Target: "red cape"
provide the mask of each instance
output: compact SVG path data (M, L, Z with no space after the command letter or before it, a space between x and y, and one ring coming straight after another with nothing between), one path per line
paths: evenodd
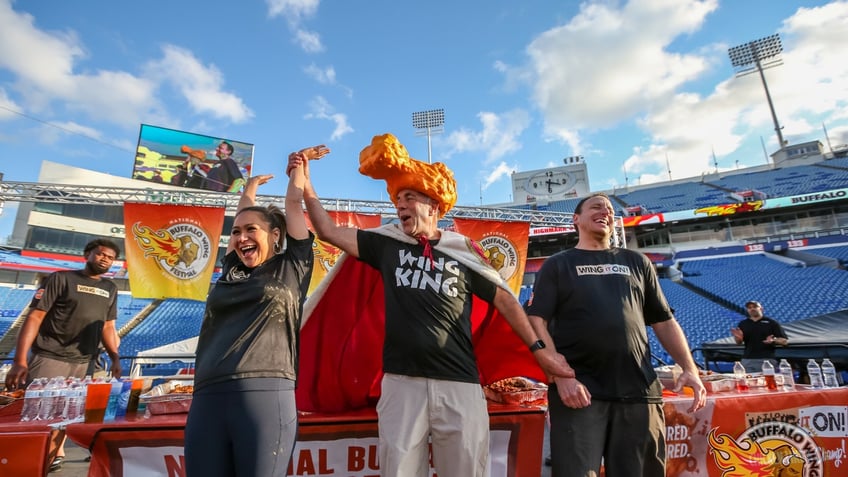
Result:
M343 255L307 303L300 338L299 374L296 393L297 406L300 411L334 413L374 406L379 398L382 373L382 348L384 337L385 304L382 279L378 271L355 258ZM522 376L543 381L545 376L526 346L492 305L474 296L472 307L472 336L481 383L486 385L504 378ZM442 249L453 257L466 252ZM499 286L506 287L505 281L500 280ZM470 264L465 256L463 263Z

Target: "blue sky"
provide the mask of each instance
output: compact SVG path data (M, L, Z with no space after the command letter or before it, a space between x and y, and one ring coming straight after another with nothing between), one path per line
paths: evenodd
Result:
M511 202L510 173L559 165L566 156L584 155L593 191L667 180L695 176L718 167L724 169L766 164L763 147L773 153L777 142L763 87L757 75L735 78L727 48L778 33L784 45L783 64L765 72L784 137L792 143L819 139L827 146L823 124L832 145L848 143L848 58L844 45L848 22L848 2L748 0L516 1L511 0L402 2L392 1L248 0L237 2L216 0L43 2L0 0L0 170L8 181L36 181L42 159L129 177L141 122L256 144L254 172L278 174L260 193L282 195L285 189L284 166L287 153L312 144L327 143L333 153L313 166L313 179L322 197L387 200L384 183L357 174L358 154L374 135L392 132L417 159L427 160L427 140L411 127L412 112L440 108L445 110L444 133L432 136L432 158L455 170L461 206ZM0 242L8 235L15 204L8 204L0 222Z

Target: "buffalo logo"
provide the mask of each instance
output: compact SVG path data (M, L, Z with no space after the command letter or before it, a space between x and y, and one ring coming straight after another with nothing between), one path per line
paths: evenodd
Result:
M506 238L500 235L490 235L480 239L479 244L483 251L483 254L490 264L501 276L504 280L508 281L514 276L518 269L519 263L518 251L514 245Z
M329 271L335 264L341 253L340 249L320 240L315 240L313 243L313 251L317 264L322 268L325 273Z
M187 280L195 278L200 275L210 262L212 249L210 239L204 230L192 224L186 223L176 223L165 229L154 230L147 226L137 223L132 226L132 232L138 246L144 253L144 258L151 258L164 271L176 278L182 280Z
M776 421L763 423L747 429L743 435L734 438L726 434L716 434L715 428L710 432L708 439L710 450L715 463L722 472L721 477L787 477L791 476L808 477L823 475L823 459L818 445L806 430L791 424Z

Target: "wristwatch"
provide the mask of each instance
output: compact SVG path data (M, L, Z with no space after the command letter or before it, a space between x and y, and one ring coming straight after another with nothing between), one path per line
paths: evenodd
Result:
M538 350L544 349L546 346L543 340L538 340L529 346L530 353L531 352L532 353Z

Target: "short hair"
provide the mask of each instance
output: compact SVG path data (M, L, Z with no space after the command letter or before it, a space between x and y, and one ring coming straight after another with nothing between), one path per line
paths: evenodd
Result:
M582 208L585 202L593 198L598 197L602 197L606 199L611 202L610 197L605 193L601 192L597 192L585 197L579 201L575 208L573 213L578 214L582 213Z
M86 245L84 249L84 256L87 256L91 251L100 246L112 249L115 253L115 258L117 258L120 253L120 250L117 244L111 240L103 238L100 238L89 241Z
M226 141L222 141L221 143L222 145L226 145L229 153L231 156L234 152L234 148L233 145Z

